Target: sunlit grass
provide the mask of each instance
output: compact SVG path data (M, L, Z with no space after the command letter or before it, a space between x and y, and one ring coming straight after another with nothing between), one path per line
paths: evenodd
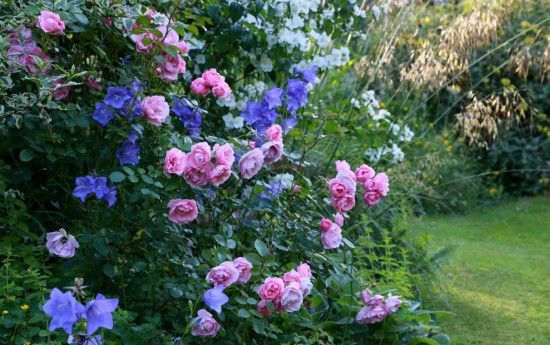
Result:
M453 339L453 344L476 345L516 345L523 344L550 345L550 198L535 198L514 201L495 208L482 207L466 216L449 216L423 219L414 223L414 231L416 235L427 234L432 237L435 245L448 245L455 246L447 265L443 268L440 281L442 293L427 300L428 308L449 310L457 315L442 321L442 327Z

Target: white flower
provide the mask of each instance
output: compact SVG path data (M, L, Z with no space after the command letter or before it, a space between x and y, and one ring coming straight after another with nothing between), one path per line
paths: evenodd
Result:
M381 109L372 116L373 120L378 121L386 119L387 117L391 116L391 113L384 109Z
M402 133L399 139L400 141L409 142L411 141L414 136L414 133L408 126L404 125Z
M404 160L404 154L402 150L394 143L392 145L391 152L393 157L391 162L394 164L396 164Z
M381 11L380 7L376 6L373 6L372 9L373 14L375 18L376 19L378 20L381 13Z
M292 30L304 27L304 23L305 24L303 19L296 15L295 14L292 18L288 18L285 23L285 25L288 29Z
M223 119L226 127L229 128L236 128L234 129L242 128L244 125L244 118L243 118L239 116L234 117L232 114L229 113L225 115L224 114Z

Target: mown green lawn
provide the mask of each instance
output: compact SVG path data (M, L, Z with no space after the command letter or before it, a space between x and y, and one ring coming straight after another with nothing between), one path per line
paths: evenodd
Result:
M441 295L434 294L427 302L429 307L449 310L457 315L441 321L443 330L453 338L453 344L476 345L550 345L550 198L541 198L515 200L497 207L482 207L467 215L445 216L421 219L413 223L414 235L427 234L433 238L434 244L455 246L446 265L442 269L440 283Z

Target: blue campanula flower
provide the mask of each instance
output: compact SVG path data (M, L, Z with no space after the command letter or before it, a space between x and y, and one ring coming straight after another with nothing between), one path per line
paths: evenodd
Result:
M100 335L96 335L86 338L86 340L81 344L84 345L103 345L102 338Z
M247 102L245 109L241 112L241 116L245 119L250 126L260 133L264 133L270 126L274 124L278 116L276 109L270 109L266 101L261 103L255 102Z
M281 88L273 87L267 91L264 95L263 101L264 99L264 101L267 105L269 109L272 109L282 105L282 99L283 91Z
M113 120L115 116L113 109L104 103L102 102L97 102L95 106L95 111L92 116L93 119L97 122L103 126L106 126L109 122Z
M292 114L296 114L296 111L301 107L305 106L307 102L308 94L307 83L301 80L297 79L289 79L287 83L287 110Z
M279 197L283 190L283 186L281 182L280 181L276 181L266 186L266 193L263 192L258 196L262 199L267 200L271 200Z
M82 315L87 323L87 334L92 335L95 331L101 327L108 329L113 329L113 323L112 312L117 308L118 304L118 299L106 299L102 294L98 294L95 299L87 303L84 311Z
M126 103L132 100L133 96L133 92L127 88L123 87L115 86L108 86L107 93L104 99L104 103L116 109L122 109L125 104Z
M75 299L71 292L62 293L59 289L55 288L50 292L50 298L44 305L42 309L46 314L52 318L49 327L49 331L53 331L58 328L62 328L68 335L72 334L73 326L80 318L80 314L84 311L84 307Z
M118 158L121 165L137 165L140 160L140 146L136 143L139 136L138 132L132 131L127 140L124 141L122 145L116 153L116 157Z
M184 97L180 99L175 99L172 106L171 111L176 115L183 125L188 131L190 135L194 136L198 136L200 133L200 128L202 124L202 118L200 110L194 109L191 105Z
M116 188L113 184L107 183L107 177L95 177L91 175L86 175L88 176L77 177L75 183L76 185L72 195L84 202L89 194L94 193L97 199L106 201L109 207L111 207L117 202L116 195Z
M228 297L223 291L225 286L221 285L218 285L206 291L203 296L204 303L209 307L214 310L219 314L220 314L222 310L222 306L229 301Z
M316 84L318 81L316 75L318 68L317 66L311 66L313 67L302 69L304 70L298 70L297 72L302 75L303 80L311 84Z

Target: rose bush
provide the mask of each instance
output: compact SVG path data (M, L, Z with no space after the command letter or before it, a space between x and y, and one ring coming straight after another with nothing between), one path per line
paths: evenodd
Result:
M205 337L212 343L341 343L375 341L395 344L436 334L430 313L419 311L408 286L395 286L380 267L360 258L365 240L380 243L371 256L401 259L408 249L399 236L383 237L380 228L393 229L395 214L400 214L399 195L392 195L391 174L352 153L337 154L347 160L315 159L316 146L331 130L312 112L323 112L320 92L324 76L347 63L349 55L344 34L364 39L363 29L380 15L363 5L344 0L322 5L318 1L194 2L169 1L147 2L61 0L10 2L2 25L0 79L2 142L1 146L2 188L9 213L1 254L9 259L13 252L34 252L24 265L38 266L40 285L21 291L5 287L11 298L2 303L2 340L22 344L26 342L92 344L162 344L201 343ZM366 155L377 162L387 154L388 166L404 159L397 145L413 136L391 121L391 114L381 108L374 93L366 92L353 106L372 113L373 121L391 129L391 140ZM366 300L360 293L368 287L389 295ZM362 230L374 227L379 234L368 237ZM17 303L28 306L12 312Z

